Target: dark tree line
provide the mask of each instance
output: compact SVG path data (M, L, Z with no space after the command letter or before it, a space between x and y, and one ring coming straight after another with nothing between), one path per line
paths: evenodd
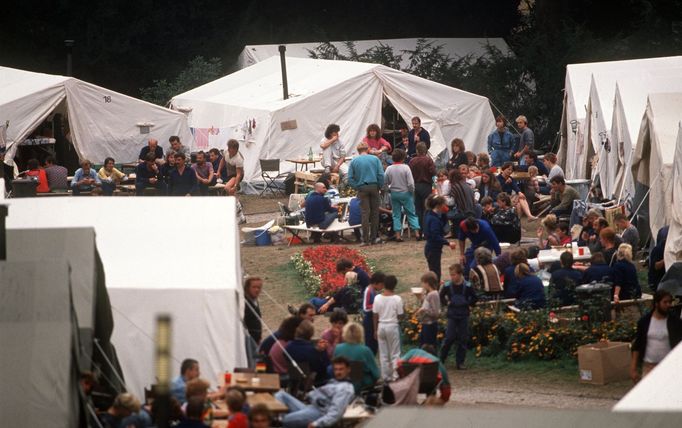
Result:
M682 44L682 0L500 0L419 2L410 0L372 1L349 0L342 2L197 0L181 2L154 0L46 0L25 0L5 6L0 14L0 65L56 74L65 73L65 39L75 39L73 70L76 77L137 97L142 95L162 104L165 92L156 91L159 87L180 92L195 84L232 71L232 65L244 45L319 41L430 37L504 37L515 53L513 57L494 50L482 58L451 58L445 63L433 55L416 64L412 72L486 96L507 116L524 113L529 117L541 143L551 145L559 125L565 65L571 63L679 54ZM389 52L378 53L386 59Z

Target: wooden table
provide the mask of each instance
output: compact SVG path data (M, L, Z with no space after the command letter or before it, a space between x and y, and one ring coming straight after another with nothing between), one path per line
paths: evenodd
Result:
M567 250L559 249L540 250L538 256L538 260L540 264L546 264L555 262L560 260L560 256L565 250L571 251L567 248ZM591 258L591 253L588 247L578 247L583 249L583 253L581 256L577 251L573 255L575 261L589 261Z
M257 393L266 392L275 392L280 390L280 379L278 374L268 373L232 373L231 382L230 386L238 386L247 391L252 391ZM258 378L260 380L256 383L252 382L254 378Z
M321 158L313 158L312 160L305 158L307 159L287 159L287 162L294 163L295 165L295 171L298 171L298 167L300 164L301 168L300 171L307 171L308 169L308 165L311 164L314 168L317 162L321 162Z

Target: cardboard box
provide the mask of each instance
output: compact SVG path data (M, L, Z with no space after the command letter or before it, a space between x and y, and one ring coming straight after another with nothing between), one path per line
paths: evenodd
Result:
M616 381L625 380L629 378L630 355L630 344L626 342L599 342L578 347L578 355L580 382L585 383L601 385Z

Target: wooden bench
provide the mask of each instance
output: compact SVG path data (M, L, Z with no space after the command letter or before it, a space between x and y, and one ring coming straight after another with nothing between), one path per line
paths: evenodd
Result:
M343 232L348 230L352 230L361 227L361 225L349 225L348 222L340 222L336 219L325 229L321 229L318 227L307 227L305 223L302 223L298 225L287 225L281 226L286 230L292 233L293 237L300 238L299 234L303 232L307 232L309 233L313 232L328 233L338 233L343 240ZM290 246L293 239L290 239L288 245Z

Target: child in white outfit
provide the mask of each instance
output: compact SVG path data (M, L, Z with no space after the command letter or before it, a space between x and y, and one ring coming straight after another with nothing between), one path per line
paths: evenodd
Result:
M399 317L404 313L403 306L403 302L400 296L396 295L394 291L397 284L397 278L391 274L385 277L383 294L376 296L373 305L375 336L378 341L379 352L382 378L386 381L392 381L398 378L397 371L397 366L400 355L400 336Z

